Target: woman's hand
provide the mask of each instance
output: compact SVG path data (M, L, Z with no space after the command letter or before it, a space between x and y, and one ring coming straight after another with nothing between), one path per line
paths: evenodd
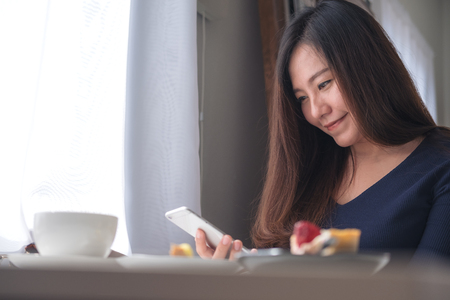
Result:
M206 242L206 236L203 230L198 229L196 233L195 242L196 246L196 250L200 257L204 259L225 259L230 252L229 259L231 260L235 260L235 255L240 252L241 252L243 244L240 240L232 240L232 237L228 235L224 235L216 249L209 247Z

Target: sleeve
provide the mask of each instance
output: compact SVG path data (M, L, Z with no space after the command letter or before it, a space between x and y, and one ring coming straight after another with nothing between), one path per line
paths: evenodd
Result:
M450 168L444 168L446 169L441 175L433 190L434 190L434 196L431 209L429 214L424 232L419 245L414 256L414 260L446 259L450 259Z

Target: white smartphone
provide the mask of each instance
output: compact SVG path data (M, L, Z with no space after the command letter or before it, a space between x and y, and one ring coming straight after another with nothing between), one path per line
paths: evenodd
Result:
M211 247L216 248L225 233L194 212L185 206L178 208L170 211L165 214L166 218L182 229L188 233L192 236L195 237L197 229L201 229L205 232L206 236L207 244ZM247 248L243 247L242 251L246 253L250 252Z

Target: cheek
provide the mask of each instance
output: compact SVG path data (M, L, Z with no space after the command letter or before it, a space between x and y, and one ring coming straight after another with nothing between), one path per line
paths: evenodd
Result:
M347 107L342 94L336 85L335 87L334 85L332 95L334 95L333 100L335 108L342 111L348 111Z

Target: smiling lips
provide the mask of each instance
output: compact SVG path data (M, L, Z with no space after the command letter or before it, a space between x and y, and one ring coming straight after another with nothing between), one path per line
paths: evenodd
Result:
M344 116L337 120L326 124L323 126L326 127L329 131L333 131L335 128L339 127L338 126L343 120L347 115L348 114L347 112Z

